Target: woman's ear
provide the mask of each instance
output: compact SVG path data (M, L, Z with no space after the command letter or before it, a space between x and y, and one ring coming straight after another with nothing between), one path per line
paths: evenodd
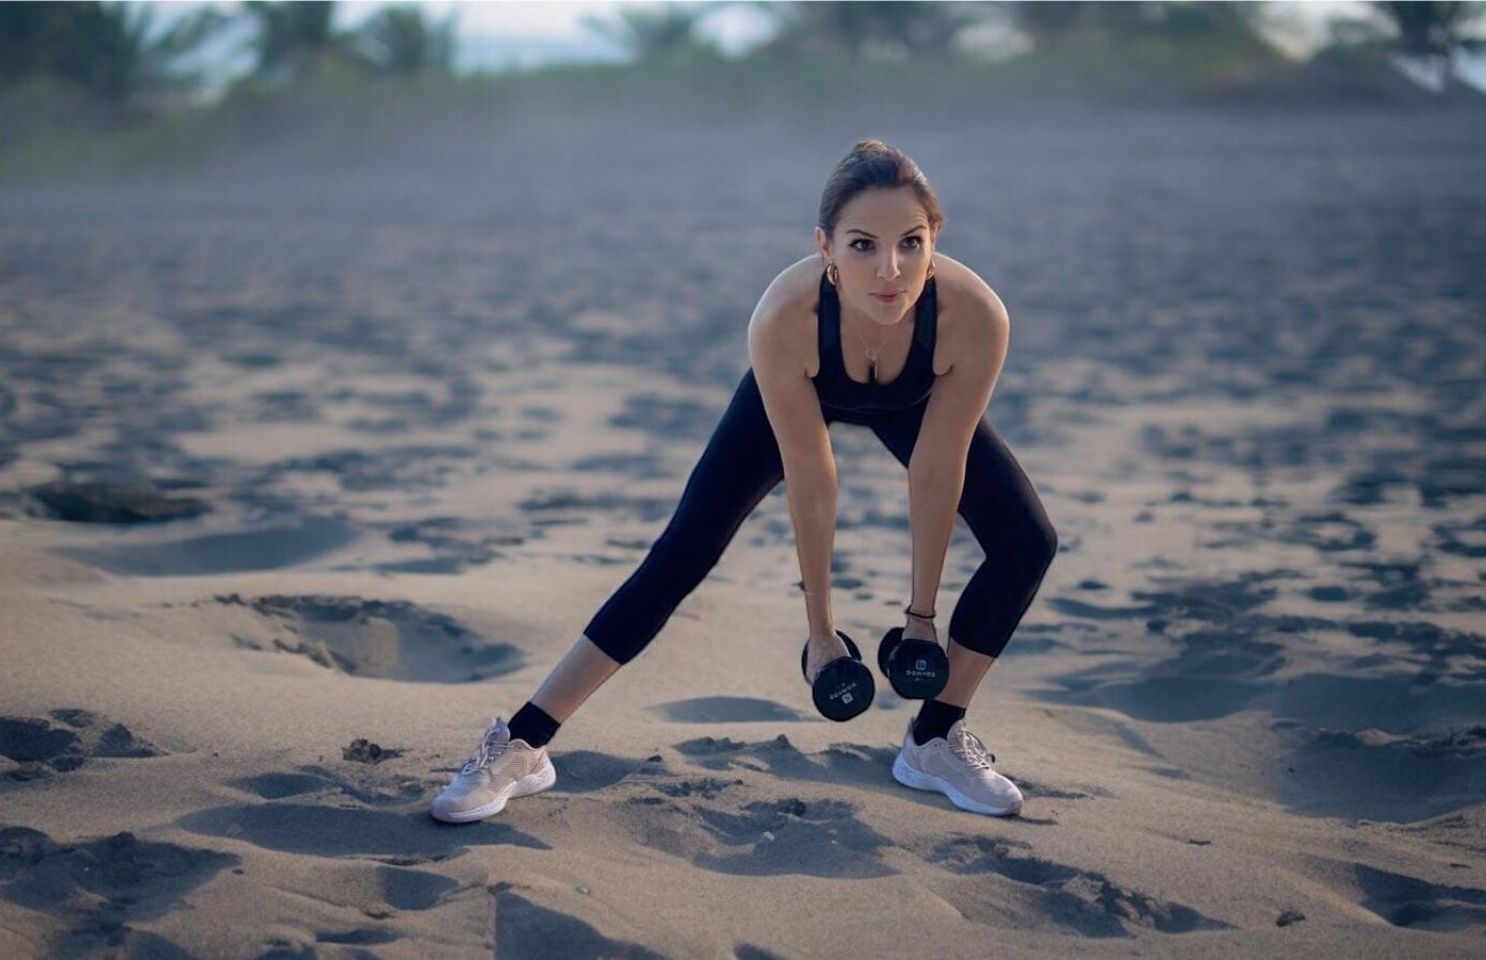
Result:
M825 232L818 224L814 229L814 231L817 249L825 262L829 262L829 243L828 238Z

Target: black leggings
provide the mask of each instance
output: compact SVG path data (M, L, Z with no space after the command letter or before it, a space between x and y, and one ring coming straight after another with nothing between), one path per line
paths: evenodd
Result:
M641 564L595 614L583 634L618 663L628 663L650 643L682 600L696 588L717 562L743 521L784 476L780 453L751 368L744 376L689 479L675 513ZM960 595L950 622L948 637L960 646L991 656L999 656L1032 600L1056 551L1057 539L1033 487L1008 448L982 416L970 443L964 485L958 509L987 555ZM867 424L901 463L908 464L928 401L903 411L871 416ZM828 424L840 418L825 414Z

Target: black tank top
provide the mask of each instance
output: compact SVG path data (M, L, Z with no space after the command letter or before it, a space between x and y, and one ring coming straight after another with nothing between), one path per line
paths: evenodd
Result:
M909 354L901 373L888 383L861 383L848 377L843 358L839 300L835 287L821 274L818 309L818 331L819 369L813 380L822 409L849 421L853 415L867 415L905 410L928 399L934 383L933 359L937 330L937 296L935 278L929 278L915 306L915 331Z

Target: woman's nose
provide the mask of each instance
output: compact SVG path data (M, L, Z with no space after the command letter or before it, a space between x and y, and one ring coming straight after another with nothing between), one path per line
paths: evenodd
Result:
M897 258L895 253L889 253L880 261L879 265L878 276L884 279L894 279L900 273L897 263Z

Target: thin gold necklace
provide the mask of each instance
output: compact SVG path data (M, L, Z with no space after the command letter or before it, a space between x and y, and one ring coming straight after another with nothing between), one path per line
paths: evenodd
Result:
M877 374L877 361L880 355L880 351L887 341L894 336L898 328L904 324L901 318L877 346L869 346L860 332L853 329L854 333L862 343L866 351L866 355L869 360L869 382L874 384L878 383Z

